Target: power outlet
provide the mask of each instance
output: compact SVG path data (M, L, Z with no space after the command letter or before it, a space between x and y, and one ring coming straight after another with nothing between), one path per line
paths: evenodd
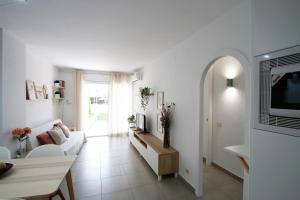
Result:
M188 174L189 174L189 169L185 168L185 173Z
M223 126L222 122L217 122L217 127L221 128Z

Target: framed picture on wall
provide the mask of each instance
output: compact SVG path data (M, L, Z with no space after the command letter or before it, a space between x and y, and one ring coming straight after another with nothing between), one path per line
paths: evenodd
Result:
M163 133L163 130L160 119L161 118L161 114L159 112L157 115L157 129L158 133Z
M157 109L160 109L162 105L164 102L164 92L162 91L158 91L157 94Z
M49 98L48 95L49 97L48 93L47 84L46 86L44 83L43 88L44 99L48 99Z
M43 86L35 86L36 98L39 99L45 99L44 94Z
M26 80L26 99L29 100L35 100L36 98L35 88L34 81L30 80Z

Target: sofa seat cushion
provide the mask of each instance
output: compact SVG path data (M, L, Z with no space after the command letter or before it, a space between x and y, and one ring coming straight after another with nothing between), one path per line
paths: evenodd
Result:
M64 143L60 145L61 149L68 155L74 155L78 153L84 141L84 132L80 131L72 131L74 132L70 132L70 135Z

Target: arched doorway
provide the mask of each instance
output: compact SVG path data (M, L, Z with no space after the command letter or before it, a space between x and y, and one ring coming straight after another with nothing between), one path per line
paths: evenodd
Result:
M227 88L226 79L233 79L234 84L240 84L239 81L244 81L243 97L244 101L243 105L244 111L243 128L243 135L241 143L249 144L250 139L250 121L251 111L250 107L251 103L250 96L250 87L251 73L249 61L247 59L244 55L237 51L228 49L216 55L206 67L202 75L200 83L200 139L199 151L200 153L199 165L201 170L203 169L203 163L202 159L204 154L208 155L203 148L203 141L208 139L203 135L203 127L205 126L205 122L206 118L205 114L207 107L204 103L205 95L205 88L204 90L205 83L205 79L210 72L209 71L215 64L221 61L221 63L228 62L228 58L234 61L240 65L241 69L235 69L231 67L218 73L224 77L223 86L226 87L222 93L223 103L226 103L228 109L229 107L234 105L236 99L233 95L241 95L238 88ZM204 175L203 172L200 172L199 190L195 192L201 193L203 186ZM219 128L224 126L224 122L216 120L215 126L220 126ZM238 74L242 68L242 74L244 74L243 80L239 80ZM210 156L207 160L210 164L212 161L212 152L208 152ZM212 137L209 142L212 143ZM223 102L226 100L228 102ZM248 185L245 187L249 187Z

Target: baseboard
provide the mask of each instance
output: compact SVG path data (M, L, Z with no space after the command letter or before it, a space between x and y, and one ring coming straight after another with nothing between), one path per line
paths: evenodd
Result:
M225 169L217 164L213 162L212 161L212 166L222 171L232 177L236 180L242 183L243 183L243 179L229 171Z
M184 184L185 185L194 193L195 193L195 188L190 184L179 174L178 173L178 177Z

